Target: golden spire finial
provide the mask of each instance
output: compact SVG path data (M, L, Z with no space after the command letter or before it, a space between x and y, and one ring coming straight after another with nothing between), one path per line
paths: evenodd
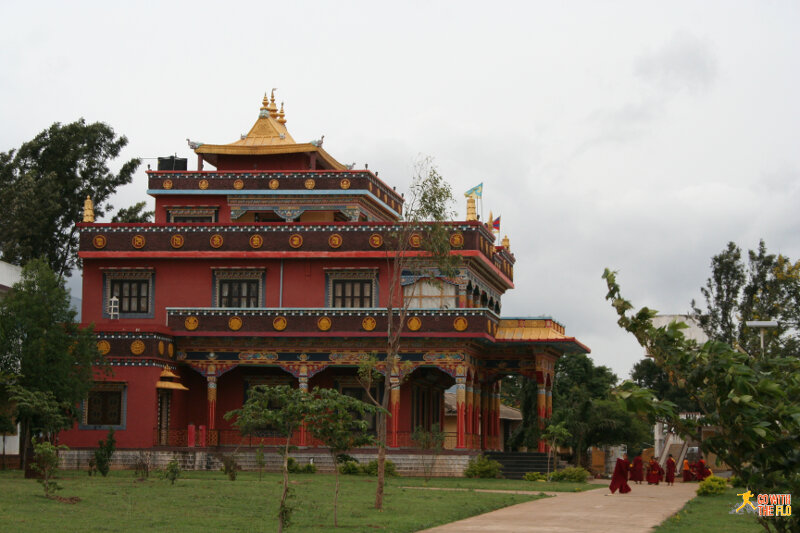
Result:
M94 214L93 203L89 195L87 195L84 203L83 222L94 222L95 218Z
M270 118L276 118L278 114L277 106L275 100L274 93L276 89L274 87L271 92L270 98L270 102L267 108L269 112Z
M285 118L284 108L284 104L282 101L281 105L280 110L278 114L278 118L277 121L282 124L284 124L288 121Z
M468 196L467 199L467 204L466 221L472 221L477 220L476 200L474 196Z
M502 241L502 246L508 251L510 251L510 243L509 239L507 235L505 235Z

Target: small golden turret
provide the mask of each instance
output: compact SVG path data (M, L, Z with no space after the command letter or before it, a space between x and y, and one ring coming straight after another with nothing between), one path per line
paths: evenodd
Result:
M267 117L269 114L269 100L266 92L265 91L264 96L264 97L262 101L262 105L260 109L259 116L260 117Z
M274 93L275 89L273 88L271 92L270 98L270 102L267 108L269 112L271 118L277 118L278 114L278 110L275 101Z
M284 104L282 101L281 105L280 110L278 114L278 118L277 120L280 124L284 124L288 121L285 118L284 108Z
M477 220L477 216L476 201L472 195L467 198L467 206L466 221L473 221Z
M502 245L506 250L510 252L510 243L509 239L507 235L505 235L502 241Z
M95 221L94 209L93 208L93 202L88 194L84 202L83 217L83 222L89 222L91 223Z

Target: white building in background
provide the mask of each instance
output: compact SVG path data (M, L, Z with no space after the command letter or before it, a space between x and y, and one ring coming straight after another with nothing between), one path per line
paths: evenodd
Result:
M0 299L2 299L15 283L20 280L22 268L5 262L0 261ZM17 435L4 436L0 437L3 440L0 443L0 454L4 448L6 455L18 455L19 451L19 426L17 426Z

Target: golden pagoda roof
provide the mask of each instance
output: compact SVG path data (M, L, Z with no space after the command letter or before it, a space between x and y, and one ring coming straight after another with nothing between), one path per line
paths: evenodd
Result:
M495 338L499 340L521 340L530 341L559 340L568 338L564 333L564 327L553 320L549 319L500 319L497 332Z
M321 147L321 141L306 143L296 143L286 127L286 119L282 102L280 112L275 104L274 88L269 98L265 94L263 99L258 118L248 133L235 142L223 145L199 144L194 149L196 154L223 155L267 155L314 152L334 170L346 170L346 167L337 161Z

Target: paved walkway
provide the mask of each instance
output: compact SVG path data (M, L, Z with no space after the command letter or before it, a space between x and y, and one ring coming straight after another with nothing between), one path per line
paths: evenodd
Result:
M698 483L677 483L671 487L661 483L657 486L633 485L630 493L622 495L618 493L611 495L607 489L599 489L578 493L545 493L555 497L526 502L423 531L425 533L458 533L475 531L513 533L523 532L572 533L611 531L618 533L634 533L647 532L683 507L686 502L694 497Z

